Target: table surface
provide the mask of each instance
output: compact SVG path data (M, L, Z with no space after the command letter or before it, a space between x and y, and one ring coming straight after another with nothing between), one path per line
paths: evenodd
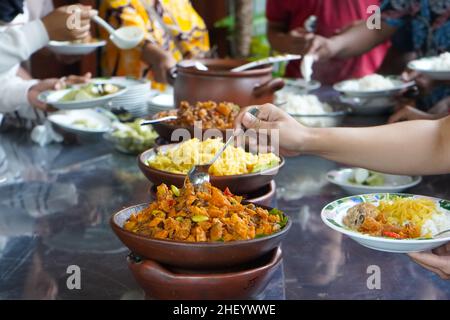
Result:
M113 234L108 224L109 215L124 207L148 201L149 183L139 171L135 157L117 153L107 144L103 142L68 145L54 144L43 148L31 143L28 133L14 131L0 134L0 299L142 299L143 294L126 266L127 250ZM277 177L277 206L288 214L294 223L283 245L284 258L283 265L261 298L274 299L450 299L450 283L421 268L403 254L384 253L368 249L330 229L321 222L320 211L327 203L346 195L338 187L328 184L325 178L326 172L340 165L312 156L289 158ZM450 199L450 175L425 177L422 183L408 192ZM67 288L68 276L67 269L71 264L81 268L81 290ZM368 289L370 265L380 267L381 289ZM349 124L356 125L376 123L376 119L351 118Z

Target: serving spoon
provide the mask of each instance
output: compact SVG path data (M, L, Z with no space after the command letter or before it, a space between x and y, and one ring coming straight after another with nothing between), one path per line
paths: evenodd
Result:
M201 165L194 165L190 170L187 175L191 183L194 187L196 189L200 188L204 183L210 182L210 177L208 173L209 169L231 143L237 135L233 134L226 142L221 149L217 152L213 158L209 163Z
M170 116L162 117L157 119L153 119L144 121L140 124L142 126L149 125L161 122L175 120L177 119L177 116L172 115Z
M103 19L97 15L92 17L92 20L104 28L110 35L110 40L119 48L124 50L131 49L135 47L143 40L144 36L144 32L138 27L134 26L130 26L122 27L116 30L108 23Z

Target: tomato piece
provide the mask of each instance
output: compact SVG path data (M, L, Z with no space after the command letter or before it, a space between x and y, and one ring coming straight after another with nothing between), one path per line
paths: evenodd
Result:
M229 196L233 196L233 195L227 186L223 193L225 194L223 195Z
M383 231L382 234L387 237L398 239L402 239L403 238L402 236L395 232L387 231Z

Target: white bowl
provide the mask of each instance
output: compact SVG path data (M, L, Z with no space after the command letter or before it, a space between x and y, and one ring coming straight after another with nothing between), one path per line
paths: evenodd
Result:
M448 233L433 239L396 239L372 236L351 230L345 226L342 221L348 210L357 204L365 202L377 205L380 200L388 199L393 196L411 197L431 199L447 213L450 214L448 209L443 208L445 202L446 206L450 206L450 202L445 200L417 195L379 193L377 194L369 194L346 197L335 201L328 204L322 209L321 216L323 222L332 229L348 236L357 242L364 246L375 250L389 252L398 253L419 252L433 249L442 245L450 241L450 237Z
M396 104L396 98L391 96L387 97L369 97L365 98L355 97L349 97L342 94L338 99L342 102L351 105L353 113L357 115L378 115L385 114L391 112Z
M424 59L415 60L408 63L408 68L412 70L414 70L427 76L432 79L437 80L450 80L450 70L433 70L431 67L431 63L430 58L422 58Z
M112 99L121 95L125 93L127 89L123 86L118 85L120 88L118 92L111 94L92 99L87 100L75 101L59 101L62 97L77 86L74 86L71 88L60 90L53 90L41 92L38 96L38 100L45 103L50 105L58 109L64 110L83 109L93 108L97 107L106 106Z
M97 48L102 47L106 45L106 41L102 40L97 41L89 43L74 43L66 41L49 41L48 48L55 53L63 55L86 55L91 53L97 49Z
M85 109L81 110L70 110L60 111L52 113L48 116L48 120L54 125L64 131L78 135L88 137L88 136L92 137L96 136L101 137L105 133L110 131L112 127L112 120L102 113L93 109ZM73 123L78 120L86 120L97 125L95 128L87 128Z
M415 186L422 181L422 176L408 176L384 174L380 173L384 177L385 183L381 186L370 186L355 184L348 181L353 175L355 168L341 168L343 169L332 170L327 173L327 180L331 183L339 186L347 193L351 195L370 193L398 193Z

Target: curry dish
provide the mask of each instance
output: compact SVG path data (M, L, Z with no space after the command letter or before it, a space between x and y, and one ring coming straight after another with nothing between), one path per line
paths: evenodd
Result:
M207 129L215 128L216 129L229 129L233 128L233 123L241 108L235 104L227 102L223 102L217 103L212 101L198 102L194 105L190 105L187 101L182 101L178 109L176 110L165 111L158 114L158 118L171 115L175 115L179 118L169 123L181 126L188 126L186 127L194 126L194 122L201 120L202 128Z
M141 211L131 216L124 224L124 229L145 236L158 239L164 239L193 242L200 242L221 241L226 242L240 240L248 240L270 235L279 231L287 225L287 217L280 211L274 208L270 211L252 204L242 204L242 197L234 195L227 189L223 192L207 183L197 190L187 181L181 190L174 186L169 187L163 183L157 187L157 200Z

